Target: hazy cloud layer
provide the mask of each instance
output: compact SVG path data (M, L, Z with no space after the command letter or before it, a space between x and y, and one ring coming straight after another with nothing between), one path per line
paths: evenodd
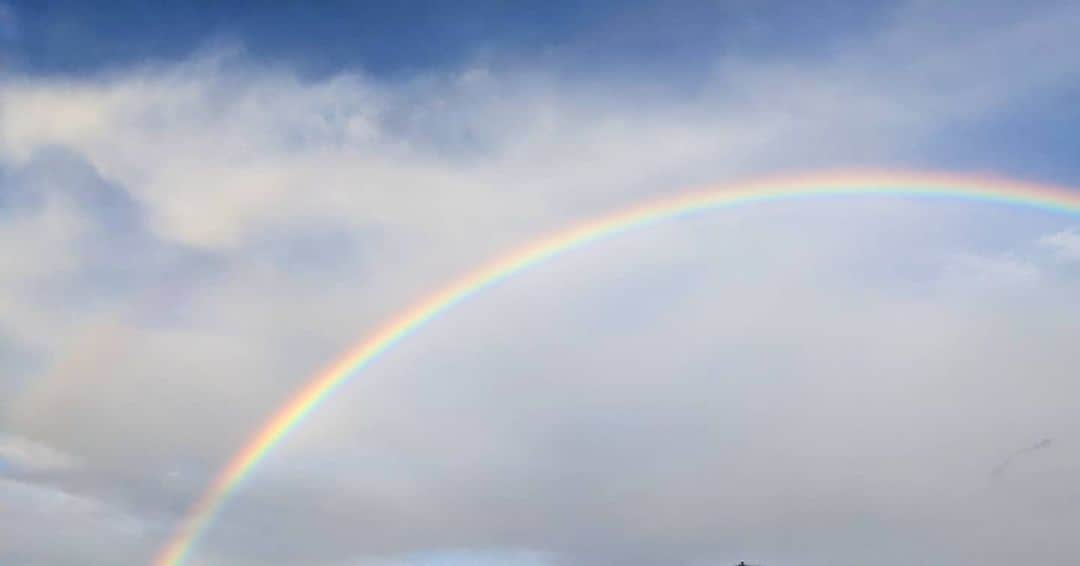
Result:
M144 563L210 477L290 391L386 317L486 258L578 219L685 187L785 171L856 166L945 169L934 148L960 143L952 129L1009 112L1024 97L1075 87L1080 68L1075 37L1080 11L1063 3L1024 11L1001 7L979 21L933 3L915 2L898 9L884 28L851 35L828 57L797 62L725 56L688 92L652 88L644 78L568 78L541 66L479 65L387 81L350 73L312 81L227 50L79 79L0 75L0 514L0 562L20 564ZM722 564L744 559L766 564L1075 563L1080 502L1075 338L1080 335L1075 220L1029 211L892 198L756 205L649 229L569 254L471 300L386 355L294 433L239 492L192 557L191 564ZM994 480L993 469L1017 450L1051 436L1054 445ZM984 170L1009 170L988 156Z
M1040 239L1040 243L1045 246L1054 250L1055 254L1061 261L1068 262L1080 261L1080 232L1073 228L1045 236Z

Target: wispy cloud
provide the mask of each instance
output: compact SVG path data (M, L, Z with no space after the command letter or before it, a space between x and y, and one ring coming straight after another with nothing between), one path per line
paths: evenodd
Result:
M18 470L28 470L37 471L63 469L70 468L74 462L71 456L60 452L54 449L14 435L0 433L0 458L7 463L8 467Z
M1045 236L1039 240L1040 244L1051 249L1059 260L1066 262L1080 261L1080 232L1075 228L1068 229Z

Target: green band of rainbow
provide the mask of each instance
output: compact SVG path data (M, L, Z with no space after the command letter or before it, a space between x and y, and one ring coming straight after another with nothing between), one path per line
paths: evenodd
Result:
M568 250L629 230L700 211L755 202L808 197L837 196L898 196L944 198L1004 204L1067 214L1080 214L1080 193L1057 187L997 179L924 173L874 173L829 174L753 182L686 193L649 202L591 220L523 246L458 279L391 318L375 332L311 379L271 416L243 448L234 456L193 506L156 557L154 563L159 566L179 566L226 499L281 440L338 387L357 374L384 352L447 310L484 289Z

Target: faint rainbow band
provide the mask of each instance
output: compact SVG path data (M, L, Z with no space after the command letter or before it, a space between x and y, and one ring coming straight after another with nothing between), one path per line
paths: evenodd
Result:
M734 184L661 198L593 219L527 244L467 274L390 318L380 328L311 379L274 413L238 453L233 456L191 508L154 559L155 566L180 566L228 497L277 444L326 398L386 351L435 318L471 296L506 279L566 251L637 228L702 211L757 202L814 197L896 196L975 201L1028 208L1070 215L1080 214L1080 192L1059 187L994 178L934 173L882 172L850 172L821 174Z

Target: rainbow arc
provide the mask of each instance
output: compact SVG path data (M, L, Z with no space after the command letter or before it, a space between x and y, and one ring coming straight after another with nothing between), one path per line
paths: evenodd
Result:
M227 499L289 432L298 426L319 404L394 346L458 304L492 286L563 253L627 231L697 213L758 202L803 198L897 196L971 201L1034 209L1065 215L1080 215L1080 192L1058 187L993 178L929 173L893 173L865 172L815 175L728 185L651 201L584 222L522 246L470 272L403 310L313 377L269 417L242 448L227 463L202 495L197 499L154 560L156 566L177 566L182 564Z

